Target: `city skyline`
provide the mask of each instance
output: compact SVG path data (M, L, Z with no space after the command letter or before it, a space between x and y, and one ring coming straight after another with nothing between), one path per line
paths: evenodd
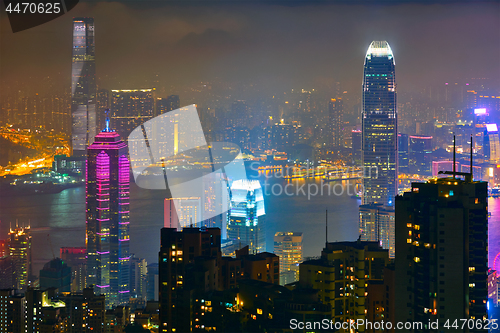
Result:
M473 4L418 1L378 3L334 1L242 2L101 2L83 1L68 15L14 35L5 30L5 15L0 13L0 57L11 62L9 66L0 65L0 207L0 315L0 330L17 331L79 332L83 326L94 331L201 332L287 332L294 329L317 331L303 323L321 322L337 333L346 331L342 323L355 323L357 332L372 332L374 323L387 332L399 332L401 322L410 333L438 332L464 317L470 323L495 326L500 310L500 179L498 126L500 117L500 31L500 3L486 1ZM480 332L469 324L463 333ZM16 229L5 227L15 219Z

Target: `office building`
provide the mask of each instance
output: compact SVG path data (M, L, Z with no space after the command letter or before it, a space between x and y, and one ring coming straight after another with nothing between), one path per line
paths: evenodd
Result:
M358 240L359 241L327 243L321 254L320 259L308 260L300 264L300 276L298 284L303 288L315 289L319 291L319 302L331 305L331 321L336 322L347 322L351 320L366 319L366 307L367 285L373 281L384 281L384 267L389 263L388 251L381 248L378 242L366 242ZM364 328L358 327L357 332L365 332Z
M29 227L17 227L10 230L8 235L9 243L9 254L12 264L12 271L13 287L24 292L30 284L32 261L31 251L32 251L31 245L32 239Z
M443 161L432 161L432 177L437 177L441 178L444 177L448 177L444 174L440 174L441 171L446 171L453 170L453 161L447 160ZM455 170L460 170L460 166L461 166L459 162L455 162Z
M176 228L180 230L185 227L191 227L189 226L199 227L202 220L201 199L198 197L189 197L185 198L167 198L164 202L164 227L169 228Z
M496 124L486 124L486 130L484 133L484 140L483 145L484 157L487 162L494 164L500 163L500 144L499 137L498 128Z
M166 98L157 98L157 115L160 115L170 111L175 110L180 108L180 100L178 95L171 95Z
M56 288L60 292L71 292L71 288L72 276L71 268L60 258L54 258L54 259L45 264L42 270L40 270L40 274L39 278L40 282L40 287L42 290L50 288Z
M72 276L71 277L71 292L82 292L86 286L87 274L86 268L87 262L87 258L86 247L61 247L60 252L60 257L71 269Z
M111 117L113 121L113 125L115 129L122 138L126 139L133 130L147 121L153 118L154 114L154 94L155 88L151 89L142 89L120 90L111 90Z
M359 130L352 130L352 139L351 137L352 143L352 155L354 160L360 160L362 155L361 153L362 149L362 132Z
M159 288L159 264L157 263L151 263L147 265L146 288L146 293L147 301L153 301L158 302Z
M408 173L409 171L409 139L407 134L399 133L398 136L398 169L399 173Z
M13 332L28 332L26 313L26 300L23 294L16 294L16 289L2 289L0 292L0 332L4 333Z
M362 150L364 171L370 170L373 174L376 170L377 176L363 177L363 204L378 203L388 206L392 206L397 192L397 110L396 96L395 65L393 53L388 43L384 41L372 41L365 58L364 68L362 103Z
M381 204L367 204L365 205L360 205L359 210L359 233L362 241L368 241L377 242L381 245L383 249L387 249L389 252L389 258L395 258L395 216L394 207L388 207Z
M72 61L72 84L71 88L72 98L71 104L72 126L71 141L73 154L79 156L85 156L85 151L88 145L92 144L97 133L96 125L96 84L95 65L94 18L73 18L73 38Z
M431 176L432 148L432 136L409 136L409 172L412 174Z
M439 320L440 326L448 320L453 321L458 318L480 320L487 318L487 300L488 296L487 279L488 220L487 199L487 182L473 181L470 174L448 172L452 177L429 180L427 183L412 183L412 191L396 198L396 314L396 321L409 322L425 322ZM424 325L424 329L411 332L444 332L443 325L435 330ZM479 329L464 327L462 332L479 332Z
M302 262L303 258L302 245L303 237L302 232L277 232L274 236L274 253L279 257L280 265L280 283L282 285L294 282L298 279L298 265Z
M146 260L142 258L138 258L132 255L130 261L130 287L131 297L133 297L146 300L147 295L147 264Z
M197 228L185 228L178 232L176 228L161 228L161 245L159 255L159 309L160 323L159 332L189 332L191 313L190 307L192 286L196 283L192 281L188 283L188 280L196 276L203 281L206 281L206 290L216 290L218 286L218 272L216 268L220 266L221 257L220 246L221 240L220 229L216 228L201 229ZM194 263L196 258L201 261L193 268L199 268L198 273L189 269L188 265Z
M328 104L329 120L330 129L329 138L329 144L339 150L344 145L343 134L343 103L342 98L331 98Z
M129 296L129 190L129 170L130 166L128 158L127 144L120 139L120 135L109 128L109 119L108 117L106 128L96 136L94 143L88 148L87 167L86 205L87 267L87 285L94 285L97 295L106 295L106 303L107 307L122 305L128 302Z
M236 242L241 242L249 245L250 253L264 252L266 248L265 227L265 214L264 201L262 189L258 180L236 180L231 185L230 210L228 214L227 233L227 238Z

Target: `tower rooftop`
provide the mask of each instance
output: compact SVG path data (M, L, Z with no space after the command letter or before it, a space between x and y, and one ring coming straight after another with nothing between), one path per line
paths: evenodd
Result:
M367 58L371 58L372 56L377 57L387 57L390 59L394 59L393 53L391 48L387 42L385 41L372 41L372 42L369 47L366 56Z

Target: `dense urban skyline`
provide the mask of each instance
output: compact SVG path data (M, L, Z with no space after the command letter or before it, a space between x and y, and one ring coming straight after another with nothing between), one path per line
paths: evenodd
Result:
M465 333L482 333L484 326L499 329L500 297L500 74L500 3L492 2L412 1L404 4L331 1L160 2L81 2L71 13L39 27L11 34L1 13L0 116L0 332L25 332L136 331L158 333L219 331L224 332L251 332L328 331L439 333L455 328Z

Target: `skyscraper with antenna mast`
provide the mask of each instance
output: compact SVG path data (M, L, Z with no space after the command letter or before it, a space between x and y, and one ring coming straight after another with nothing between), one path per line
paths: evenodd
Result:
M96 293L106 296L106 304L108 308L120 305L125 305L129 299L129 264L130 260L129 247L129 162L127 152L127 144L121 140L120 135L110 128L109 112L108 110L104 129L96 136L94 142L88 147L87 156L86 211L87 281L87 285L94 285Z

